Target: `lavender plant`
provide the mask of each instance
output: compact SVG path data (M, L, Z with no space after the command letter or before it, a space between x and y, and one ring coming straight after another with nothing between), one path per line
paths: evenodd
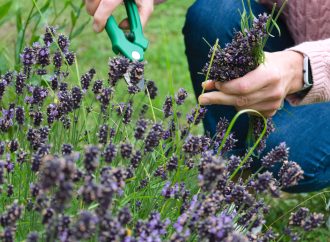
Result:
M163 109L154 107L152 100L157 98L156 82L148 80L144 91L136 86L144 77L144 63L133 62L121 56L110 59L107 79L102 80L94 67L81 75L73 76L78 70L72 70L76 55L70 50L70 40L63 35L57 35L53 27L48 27L41 43L26 48L21 55L21 69L16 72L9 71L1 76L2 89L0 103L1 108L0 125L0 185L1 189L0 204L0 238L4 241L222 241L269 241L279 238L279 232L268 226L267 215L271 207L265 202L271 197L278 198L281 194L280 189L296 185L303 176L303 172L297 163L289 160L289 150L283 142L262 158L263 168L268 168L277 163L282 163L282 167L277 175L264 170L245 179L242 172L254 158L227 156L235 146L234 134L227 135L231 123L223 118L218 122L216 137L194 134L193 129L204 117L207 109L195 107L185 116L178 113L184 111L184 102L188 94L183 88L179 89L175 96L166 98ZM284 232L292 238L298 231L309 231L323 224L323 216L301 207L291 215L287 222L290 229ZM131 81L126 90L127 94L123 95L120 86L125 75L130 77ZM154 113L158 110L163 110L159 121ZM135 103L136 98L144 101L144 105Z

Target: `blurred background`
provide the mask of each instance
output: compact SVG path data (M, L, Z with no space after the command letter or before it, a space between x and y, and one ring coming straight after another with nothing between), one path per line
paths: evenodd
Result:
M77 1L69 0L58 1L54 0L31 0L27 1L15 0L0 0L0 73L8 69L13 69L19 60L19 54L26 45L32 45L43 33L46 25L58 26L58 33L70 34L72 48L76 53L80 71L82 73L93 67L97 70L97 78L102 79L106 79L108 70L108 61L109 57L114 55L111 48L111 42L105 32L97 34L92 31L92 19L87 13L81 0ZM164 96L168 93L168 80L173 77L174 88L176 91L179 87L183 87L191 94L189 98L190 108L197 101L195 100L188 70L183 39L181 32L184 24L186 11L194 1L192 0L168 0L167 2L156 6L153 14L147 26L144 31L146 36L150 42L145 58L148 64L146 66L146 78L151 79L155 81L159 89L160 98L157 99L155 105L160 106ZM114 15L119 23L125 16L124 6L114 12Z

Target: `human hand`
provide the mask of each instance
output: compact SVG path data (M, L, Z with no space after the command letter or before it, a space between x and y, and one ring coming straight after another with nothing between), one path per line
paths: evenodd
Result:
M95 32L100 32L104 30L107 20L111 16L113 12L124 0L85 0L86 5L86 9L89 14L94 17L93 28ZM141 23L144 28L154 8L154 0L136 0L136 4L137 4L140 15ZM122 29L128 29L129 27L128 19L124 19L119 25Z
M208 81L202 83L203 88L208 91L213 90L218 90L212 92L206 93L199 96L199 103L202 105L221 104L234 106L238 110L249 109L253 109L258 111L266 117L272 117L281 107L283 102L287 95L297 92L303 88L303 55L297 52L291 51L279 51L281 52L266 53L265 58L265 63L260 65L259 67L242 77L225 83L220 82Z

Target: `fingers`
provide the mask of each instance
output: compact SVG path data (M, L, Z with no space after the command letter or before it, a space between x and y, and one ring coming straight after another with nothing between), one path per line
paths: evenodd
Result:
M147 0L149 1L145 1L143 4L139 5L140 20L141 20L142 27L145 27L147 23L147 22L151 15L154 9L154 5L153 0Z
M269 101L267 102L262 102L252 105L248 107L236 107L236 108L238 111L246 109L251 109L255 110L259 112L264 116L268 118L274 116L277 112L279 110L282 108L283 102L279 101Z
M226 93L230 94L239 95L243 95L255 92L259 90L272 84L280 79L279 74L275 68L271 70L266 69L265 65L261 65L255 70L250 72L241 78L238 78L225 83L218 82L216 85L216 88Z
M203 94L199 96L198 100L201 105L210 105L215 104L230 105L234 105L234 104L236 100L236 96L226 94L218 91L213 91L215 92L211 92Z
M120 28L126 30L130 29L129 28L129 22L127 18L123 20L119 25Z
M95 12L99 5L101 0L85 0L86 9L88 14L92 16L94 16Z
M211 80L208 80L202 83L202 85L203 89L207 91L213 90L217 88L215 86L216 82Z
M119 6L122 1L123 0L101 0L95 13L94 14L94 19L93 28L95 32L102 32L106 24L107 20L112 14L113 11Z
M238 107L242 107L249 108L253 105L257 103L272 101L272 96L268 96L267 92L257 92L247 95L242 95L240 96L228 94L221 91L216 91L207 93L201 95L199 101L203 101L202 105L208 105L217 104L230 105ZM204 85L210 85L206 87L212 89L212 83L208 83Z

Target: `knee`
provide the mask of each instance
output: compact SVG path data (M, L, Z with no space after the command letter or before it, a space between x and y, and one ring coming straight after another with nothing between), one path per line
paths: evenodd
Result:
M223 45L231 41L234 31L234 29L239 30L240 26L240 15L238 10L242 8L240 1L216 0L197 0L189 9L186 16L186 20L185 25L183 31L185 38L190 40L194 39L194 44L206 44L203 39L212 44L218 39L220 40L220 44Z

